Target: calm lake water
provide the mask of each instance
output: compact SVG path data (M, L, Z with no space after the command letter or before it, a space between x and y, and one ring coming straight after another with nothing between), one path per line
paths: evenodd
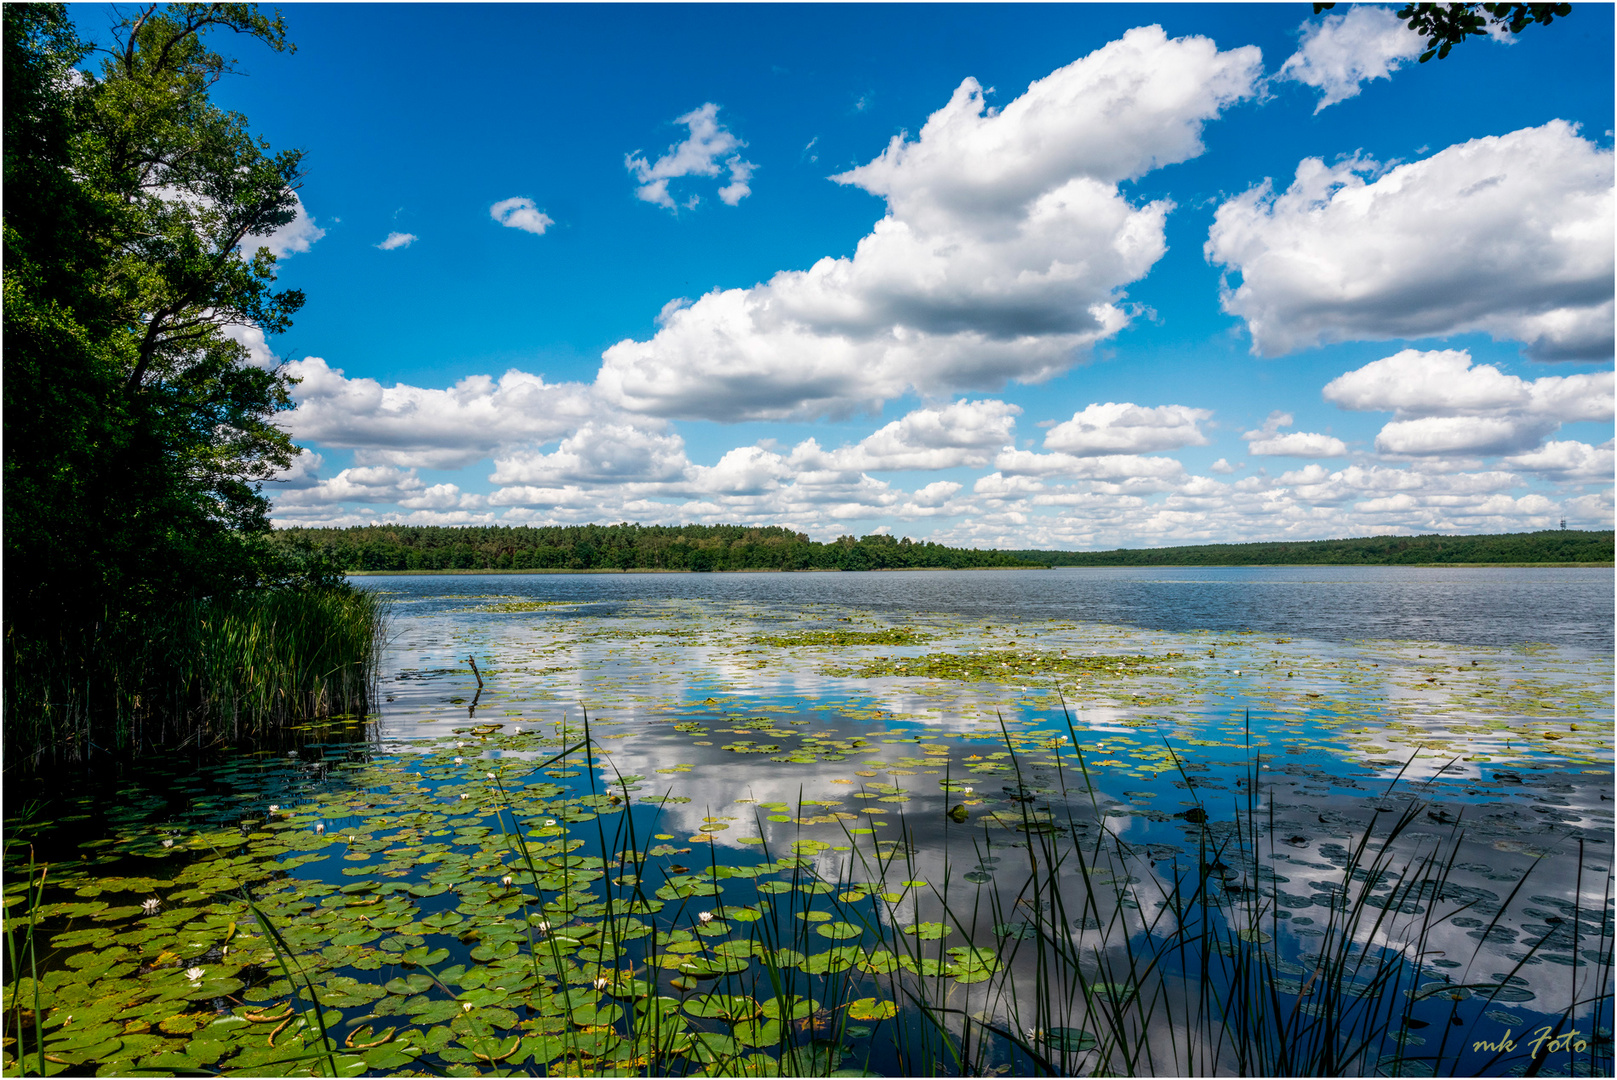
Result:
M1289 1026L1264 1037L1309 1046L1327 1020L1357 1025L1349 1073L1611 1074L1613 573L1609 570L1254 568L725 575L494 575L355 578L393 604L379 715L353 733L311 731L291 754L254 753L62 797L53 842L84 844L84 864L59 871L48 926L69 961L53 990L82 1017L117 984L151 992L81 1035L50 1035L62 1059L176 1067L185 1053L237 1069L269 1062L261 1030L293 994L270 965L233 957L224 940L254 942L259 919L229 888L244 886L305 962L348 1040L346 1069L386 1073L428 1062L472 1070L649 1067L654 1071L911 1073L936 1060L946 1072L1122 1069L1172 1075L1263 1070L1208 1035L1209 1017L1251 989L1253 955ZM277 1043L312 1047L313 1029L292 1024ZM1145 974L1126 961L1157 949L1162 962Z
M356 578L355 582L424 601L475 583L474 590L537 598L617 604L627 601L680 599L750 603L787 610L804 604L832 604L859 608L894 619L927 612L1018 622L1068 620L1166 630L1249 630L1337 641L1374 638L1483 645L1541 642L1610 652L1613 646L1614 572L1610 569L1327 567L1081 568L944 572L748 574L498 575Z

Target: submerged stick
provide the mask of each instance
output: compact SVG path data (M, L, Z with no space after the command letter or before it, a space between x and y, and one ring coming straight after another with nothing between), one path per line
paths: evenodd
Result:
M475 662L475 658L469 655L468 662L476 678L479 690L483 689L483 682L479 671Z

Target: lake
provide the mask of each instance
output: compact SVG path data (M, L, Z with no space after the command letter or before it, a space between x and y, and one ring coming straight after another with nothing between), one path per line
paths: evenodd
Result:
M306 730L287 748L137 770L55 799L7 834L56 853L37 917L58 953L41 979L46 1053L107 1068L408 1069L776 1074L1321 1072L1487 1075L1611 1074L1613 576L1611 570L1283 567L718 575L471 575L356 578L393 604L377 717L355 727ZM8 848L8 906L29 879ZM265 921L305 974L278 967ZM302 1012L313 986L330 1015Z

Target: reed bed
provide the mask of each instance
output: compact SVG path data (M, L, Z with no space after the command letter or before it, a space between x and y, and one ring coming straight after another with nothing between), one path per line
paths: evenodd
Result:
M49 641L29 640L7 630L4 735L8 769L86 760L98 754L122 757L141 752L267 737L300 722L366 713L373 698L385 623L385 605L368 591L343 587L332 589L272 589L180 603L144 618L114 617L76 634Z

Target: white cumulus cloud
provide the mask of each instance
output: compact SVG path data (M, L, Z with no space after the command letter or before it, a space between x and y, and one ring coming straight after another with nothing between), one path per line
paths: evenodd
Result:
M1454 145L1424 160L1398 166L1373 179L1380 166L1359 158L1328 167L1317 157L1301 161L1291 187L1278 196L1267 182L1220 205L1205 248L1209 259L1241 274L1241 284L1224 295L1224 309L1245 319L1257 354L1274 356L1326 342L1438 336L1474 331L1524 343L1534 359L1609 359L1613 346L1613 157L1559 119L1543 126Z
M224 337L242 346L246 351L246 363L252 366L272 371L279 366L280 361L268 344L264 332L257 326L241 324L227 324L222 327Z
M1329 15L1317 23L1304 23L1298 50L1283 63L1275 78L1299 82L1322 91L1316 112L1358 94L1363 83L1376 78L1390 78L1392 71L1418 57L1424 46L1423 37L1408 28L1388 7L1373 4L1354 6L1344 15Z
M590 422L563 439L556 451L546 454L516 454L496 459L491 481L498 484L516 484L555 487L574 483L657 482L683 478L688 467L683 441L677 434L647 430L630 423Z
M1535 450L1502 459L1500 464L1507 468L1543 475L1562 481L1611 481L1617 466L1612 441L1597 447L1574 440L1549 441Z
M1253 94L1262 68L1257 48L1220 52L1208 38L1169 39L1159 27L1147 26L1041 79L1002 109L989 108L979 83L968 78L913 140L899 135L877 159L832 179L883 197L888 211L850 258L823 258L807 271L783 271L753 288L715 291L669 314L650 341L625 340L607 350L597 383L605 395L628 409L665 416L733 420L847 414L915 390L929 395L1045 379L1072 366L1087 347L1120 331L1131 319L1121 289L1145 275L1165 251L1166 201L1132 203L1118 183L1201 153L1201 128L1229 105ZM669 197L654 166L645 163L643 197L658 203Z
M1474 364L1467 350L1405 350L1335 378L1323 390L1324 398L1346 409L1397 412L1401 417L1483 415L1507 411L1527 412L1565 422L1613 419L1615 379L1611 371L1569 376L1547 376L1532 381L1502 372L1492 364Z
M1383 427L1375 442L1379 452L1399 455L1520 454L1535 447L1565 422L1612 420L1617 377L1610 371L1528 380L1502 372L1491 364L1473 364L1470 353L1460 350L1426 351L1407 349L1337 377L1324 387L1324 399L1349 410L1394 412L1396 418Z
M1345 456L1349 450L1342 440L1322 433L1302 432L1281 433L1279 429L1292 426L1294 419L1291 414L1275 411L1270 414L1261 428L1244 433L1242 438L1248 442L1248 452L1257 456L1288 456L1324 458Z
M1385 425L1376 437L1376 449L1382 453L1404 455L1498 454L1523 450L1535 446L1557 426L1554 421L1546 421L1540 418L1506 417L1427 416L1408 420L1395 420Z
M999 473L1008 476L1065 476L1085 479L1122 481L1140 479L1154 480L1179 476L1185 472L1184 467L1178 460L1167 457L1118 454L1091 456L1080 456L1062 453L1039 454L1031 451L1006 449L997 455L994 464Z
M549 442L571 433L604 411L584 385L547 383L540 377L511 369L497 380L487 375L468 376L445 390L398 384L387 388L373 378L350 379L318 357L288 363L287 372L302 381L292 391L296 404L286 423L296 438L330 447L354 448L361 464L443 468L464 467L506 445Z
M730 182L717 191L721 200L732 207L751 192L749 182L756 165L743 159L736 151L747 145L717 120L718 104L706 103L674 121L686 126L690 134L685 140L670 147L667 153L652 161L638 151L625 156L625 164L639 182L635 195L641 200L673 210L677 209L675 200L669 191L669 181L690 176L717 177L727 168ZM684 204L693 207L699 199L694 196Z
M415 234L395 231L389 233L385 239L374 246L381 250L390 251L408 247L419 238Z
M495 202L490 208L490 215L493 220L505 227L517 229L537 235L543 235L548 227L556 223L548 215L538 210L532 198L514 197Z
M291 222L262 237L248 237L240 246L250 254L260 247L267 248L278 260L291 254L307 252L315 242L324 237L325 230L317 226L313 217L309 215L300 197L294 193L295 215Z
M995 452L1012 441L1016 415L1023 411L1017 406L991 399L976 401L958 401L945 406L917 409L877 430L857 444L828 452L820 450L815 440L809 439L792 450L792 461L806 467L857 472L868 470L932 470L986 464Z
M419 478L415 470L384 466L346 468L332 478L298 486L276 498L277 512L349 502L396 505L407 509L436 511L472 509L483 506L482 496L462 493L458 486L451 483L428 485Z
M1129 403L1093 403L1068 420L1053 426L1046 432L1044 443L1047 450L1067 452L1078 456L1159 451L1208 444L1198 425L1212 417L1211 411L1179 405L1144 407Z

